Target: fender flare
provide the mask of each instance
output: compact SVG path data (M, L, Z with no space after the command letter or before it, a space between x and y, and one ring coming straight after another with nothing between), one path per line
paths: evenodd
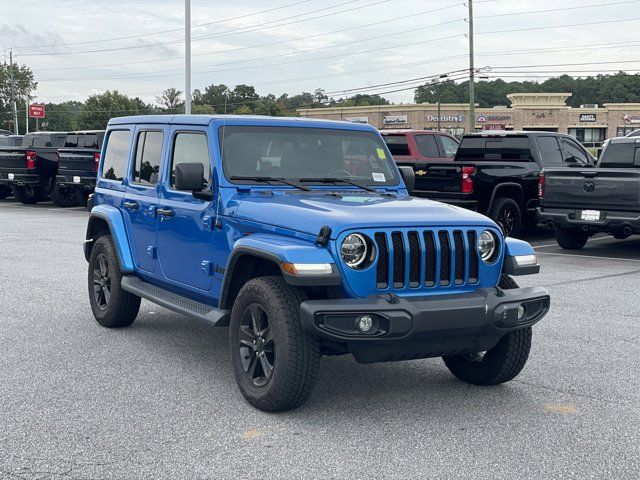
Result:
M524 200L524 190L521 184L514 182L501 182L494 188L491 197L487 210L489 213L494 206L495 200L498 196L498 192L506 187L514 187L520 190L521 198L519 204L523 206Z
M540 270L540 266L535 257L536 256L534 248L529 243L525 241L509 237L505 238L505 252L502 273L513 275L520 275L537 274ZM534 257L535 263L527 264L520 264L515 257L530 257Z
M340 274L332 256L328 250L313 243L299 239L271 234L254 234L239 239L234 245L227 262L221 292L219 305L224 306L227 302L236 265L240 258L247 255L267 260L275 264L288 284L295 286L336 286L342 284ZM282 262L297 263L329 263L332 267L332 274L303 277L290 274L284 271L281 266Z
M109 205L98 205L91 210L89 221L87 226L86 239L84 245L84 253L87 260L89 259L93 241L95 240L93 233L93 225L98 220L104 221L108 226L110 233L116 252L121 271L129 273L134 271L134 264L122 214L117 208Z

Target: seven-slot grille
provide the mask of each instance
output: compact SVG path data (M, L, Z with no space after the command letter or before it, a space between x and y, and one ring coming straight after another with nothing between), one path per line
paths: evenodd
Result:
M477 243L477 234L475 230L412 230L408 231L375 232L374 237L378 252L378 258L376 268L376 283L378 289L386 289L391 285L393 289L428 287L451 287L461 285L478 283L479 267L479 259L476 247Z

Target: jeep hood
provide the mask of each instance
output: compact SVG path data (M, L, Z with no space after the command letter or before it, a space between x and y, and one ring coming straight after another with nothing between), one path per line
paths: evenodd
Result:
M325 224L332 229L332 238L336 238L341 232L347 229L388 227L473 226L496 226L491 220L481 214L457 207L426 199L405 196L398 198L359 192L343 192L339 195L322 194L313 192L261 194L257 193L237 194L228 205L233 205L228 213L240 219L244 219L316 235Z

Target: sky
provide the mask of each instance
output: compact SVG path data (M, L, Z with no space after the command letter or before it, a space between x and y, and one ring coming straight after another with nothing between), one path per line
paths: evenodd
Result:
M379 93L396 103L411 103L415 84L444 75L463 81L468 64L468 4L454 0L240 0L234 1L192 0L192 87L201 89L213 83L254 85L259 94L295 94L320 88L338 98L360 93ZM0 22L0 61L8 61L8 49L12 47L15 62L30 66L38 83L37 101L84 100L87 96L112 89L153 102L163 89L174 87L184 91L184 0L2 0ZM581 76L625 70L634 73L640 71L640 29L640 1L602 0L474 0L475 64L483 77L510 80L539 80L564 73Z

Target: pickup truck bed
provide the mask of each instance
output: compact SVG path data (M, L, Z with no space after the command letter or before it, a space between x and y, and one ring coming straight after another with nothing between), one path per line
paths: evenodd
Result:
M605 232L621 238L640 233L640 139L634 138L613 139L606 145L596 168L581 169L569 168L551 168L543 170L540 187L539 222L555 229L559 243L566 248L582 248L588 236L600 232ZM565 237L575 240L565 241Z

